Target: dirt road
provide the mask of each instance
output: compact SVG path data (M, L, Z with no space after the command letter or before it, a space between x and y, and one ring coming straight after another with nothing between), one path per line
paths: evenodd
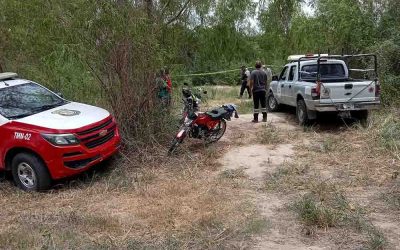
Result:
M295 124L294 115L282 113L270 113L268 117L268 123L251 124L252 115L243 115L238 119L229 123L229 129L223 140L229 145L227 151L219 160L222 165L221 171L239 172L244 174L250 183L247 191L257 205L260 212L265 218L267 227L263 234L254 238L253 249L331 249L380 248L396 249L400 248L400 213L389 209L387 204L380 198L390 180L381 178L382 183L374 179L384 172L395 170L382 167L380 174L376 169L369 172L370 176L365 176L365 169L360 169L360 162L355 162L365 148L365 142L353 141L348 145L343 144L344 137L361 140L359 128L350 128L345 123L304 129ZM335 211L336 207L332 208L338 218L331 224L323 225L322 222L302 220L302 216L315 216L309 211L304 211L294 205L308 193L320 193L325 192L324 186L335 186L335 191L326 191L325 195L335 196L335 192L341 192L346 199L345 209ZM341 153L344 146L346 150L357 150L353 157ZM368 164L372 167L376 162L371 159L361 163L365 168ZM329 203L322 199L320 203L322 207Z

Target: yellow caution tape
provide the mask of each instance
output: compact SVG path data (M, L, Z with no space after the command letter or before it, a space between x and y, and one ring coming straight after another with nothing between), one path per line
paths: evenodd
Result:
M173 75L173 77L180 77L197 76L205 76L209 75L222 74L236 71L240 71L241 69L242 68L237 68L239 69L227 70L214 72L200 73L189 74L179 75ZM279 66L269 65L265 65L268 67L277 67Z
M194 76L204 76L208 75L221 74L225 73L232 72L240 70L240 67L239 69L229 70L215 72L201 73L190 74L182 75L175 75L175 77L179 77Z

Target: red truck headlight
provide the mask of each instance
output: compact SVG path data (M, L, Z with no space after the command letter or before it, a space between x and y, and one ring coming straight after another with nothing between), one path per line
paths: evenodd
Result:
M57 146L76 145L80 143L78 139L72 134L41 134L43 138L52 144L56 146Z

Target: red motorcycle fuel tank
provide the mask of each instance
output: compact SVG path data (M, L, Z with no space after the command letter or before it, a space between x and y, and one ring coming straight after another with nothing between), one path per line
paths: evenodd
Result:
M209 116L207 114L201 113L202 114L198 114L198 116L194 122L196 124L200 126L204 126L208 128L208 129L212 129L219 124L220 120L214 120Z

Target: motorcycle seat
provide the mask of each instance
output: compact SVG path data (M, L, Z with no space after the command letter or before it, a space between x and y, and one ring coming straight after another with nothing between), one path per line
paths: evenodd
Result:
M213 119L220 119L221 117L225 117L228 112L223 108L221 107L217 108L216 108L210 111L209 111L205 113Z

